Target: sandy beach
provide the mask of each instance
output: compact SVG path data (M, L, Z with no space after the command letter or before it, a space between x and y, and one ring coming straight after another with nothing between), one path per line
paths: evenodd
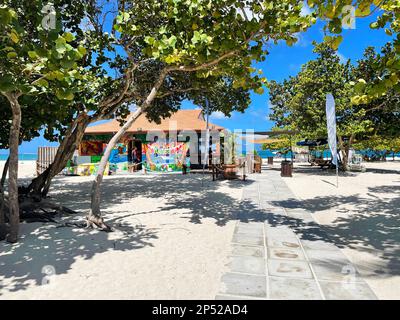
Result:
M19 163L18 174L19 178L32 178L36 176L36 161L27 160L25 161L19 161ZM5 161L0 161L0 171L2 174L5 163Z
M240 206L244 184L239 181L224 181L212 182L208 175L202 183L201 175L146 175L139 174L132 176L116 176L106 177L103 186L102 208L106 221L115 227L115 232L110 233L67 227L57 227L53 224L34 223L21 225L21 241L14 246L0 242L0 299L214 299L219 287L219 280L227 268L230 245L236 222L235 213ZM367 164L368 172L340 174L338 190L335 185L336 181L334 173L313 168L306 164L296 164L294 177L283 179L300 201L299 206L309 210L350 260L359 270L380 299L395 299L400 297L400 254L399 217L400 163L396 162ZM65 218L65 220L82 222L90 204L89 195L92 177L67 177L59 176L54 181L51 192L51 200L80 212L79 216ZM28 182L34 174L34 164L27 161L20 165L21 182ZM50 282L45 286L40 284Z
M16 246L0 243L0 299L213 299L217 292L221 275L224 270L234 226L230 208L240 201L240 188L232 188L229 182L212 183L208 178L203 187L199 176L139 176L133 177L105 177L103 189L103 211L105 218L116 230L110 233L74 228L57 228L53 225L37 223L21 225L21 240ZM89 205L90 177L57 177L54 182L51 194L52 199L82 213L76 220L82 222ZM48 286L41 286L42 281L46 281L46 269L54 273Z
M339 175L339 188L336 188L336 177L334 172L328 172L313 168L308 164L296 164L294 177L284 179L299 200L299 205L312 212L317 222L323 226L334 242L357 268L380 299L400 299L400 212L400 162L389 161L384 163L366 163L367 173L359 173L353 172Z

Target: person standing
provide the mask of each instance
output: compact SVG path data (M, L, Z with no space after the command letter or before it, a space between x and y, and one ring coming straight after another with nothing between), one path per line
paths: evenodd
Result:
M133 151L132 152L132 159L133 163L137 164L137 163L141 162L139 160L138 150L137 147L134 147Z

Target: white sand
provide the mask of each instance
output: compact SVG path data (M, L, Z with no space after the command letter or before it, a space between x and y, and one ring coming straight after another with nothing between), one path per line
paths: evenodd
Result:
M28 161L19 161L19 166L18 170L19 170L18 174L19 178L31 178L35 176L36 174L36 161L26 160ZM5 161L0 161L0 177L1 175L4 167Z
M76 228L56 228L52 225L32 224L23 224L20 230L23 237L15 246L0 242L0 299L198 299L213 299L217 293L220 277L226 269L227 258L235 221L231 215L240 200L242 188L240 183L206 181L205 186L201 186L200 175L146 176L132 177L106 177L103 187L103 210L106 220L118 229L113 233L91 232ZM356 266L380 299L400 299L400 293L400 172L400 162L368 164L370 172L352 174L340 177L338 190L334 185L336 181L334 174L298 164L293 178L284 179L296 195L304 201L300 204L310 210L320 224L324 225L335 242ZM53 200L83 213L77 219L81 221L89 206L90 177L57 177L54 182L52 192ZM30 180L22 178L33 176L35 163L27 161L21 165L20 175L22 182ZM41 285L46 265L54 266L56 275L50 279L50 285Z
M334 173L328 173L316 168L312 168L308 165L298 165L293 178L284 178L288 185L298 198L302 200L302 205L313 212L314 216L319 223L325 226L328 232L346 255L353 262L380 299L400 299L400 162L390 162L386 163L367 163L368 172L364 173L352 173L347 176L339 176L339 189L335 188L336 180Z
M230 182L211 182L210 176L202 188L199 175L183 175L164 176L106 177L103 187L103 210L105 217L117 230L111 233L84 230L76 228L57 228L39 223L21 225L21 232L23 237L19 243L13 246L2 242L0 246L0 299L210 299L214 299L219 287L220 278L226 267L235 222L231 216L233 206L241 200L241 183L232 188ZM53 199L73 209L86 213L89 206L90 177L60 177L55 180L52 191ZM51 278L49 285L41 286L46 264L54 267L56 275ZM83 215L78 219L83 221Z

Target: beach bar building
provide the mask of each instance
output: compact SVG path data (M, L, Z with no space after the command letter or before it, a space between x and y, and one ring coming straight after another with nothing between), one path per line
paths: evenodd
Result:
M207 126L202 110L180 110L172 114L170 118L161 119L161 123L150 122L143 113L139 117L114 148L109 159L108 173L126 173L138 170L145 170L151 172L165 173L182 172L183 167L195 169L201 167L202 148ZM82 175L90 175L95 173L99 162L107 144L115 133L119 130L121 125L118 120L113 120L87 128L82 142L69 166L70 173ZM224 127L209 123L208 127L213 133L223 131ZM219 154L219 141L213 145L213 154Z

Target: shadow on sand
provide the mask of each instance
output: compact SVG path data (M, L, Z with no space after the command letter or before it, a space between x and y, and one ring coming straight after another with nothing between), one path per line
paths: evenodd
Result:
M3 291L15 291L27 289L30 285L40 285L45 276L44 266L49 265L55 268L58 274L66 274L77 259L92 259L95 255L111 250L124 251L135 250L154 245L158 238L159 229L148 227L132 217L142 214L151 214L155 212L181 215L181 219L187 219L192 223L202 223L202 219L212 218L218 226L223 226L229 221L241 217L245 220L254 220L263 221L263 213L252 205L244 203L217 189L221 186L241 189L253 181L224 181L212 182L206 179L202 182L193 176L171 176L162 175L158 176L121 176L109 177L104 180L102 190L102 212L106 220L116 231L110 234L93 230L64 227L60 228L52 224L31 223L21 225L21 238L18 244L11 245L4 242L0 243L0 281L0 298ZM77 183L73 177L58 177L54 181L50 195L53 201L64 205L80 213L79 216L66 218L62 221L74 222L82 221L90 206L90 190L92 181L89 177L86 181ZM166 204L157 210L136 207L133 199L138 197L144 198L148 201L156 203L164 198ZM119 209L118 205L129 202L129 210ZM130 223L124 222L126 217L131 217ZM137 225L132 225L131 221L137 221ZM184 209L186 213L180 212Z
M304 209L312 213L340 207L340 205L350 205L352 208L350 215L338 217L332 225L303 224L301 223L295 227L302 237L311 240L318 240L331 241L336 245L342 248L346 248L355 249L359 251L371 253L377 256L382 263L378 263L374 266L367 266L372 275L382 274L383 276L400 275L400 186L386 185L368 188L368 198L359 195L345 196L334 196L316 197L312 199L303 200L291 199L276 201L273 202L274 205L281 206L288 210L293 210ZM320 239L324 232L330 238ZM341 213L348 213L337 209ZM296 225L296 220L292 222Z

